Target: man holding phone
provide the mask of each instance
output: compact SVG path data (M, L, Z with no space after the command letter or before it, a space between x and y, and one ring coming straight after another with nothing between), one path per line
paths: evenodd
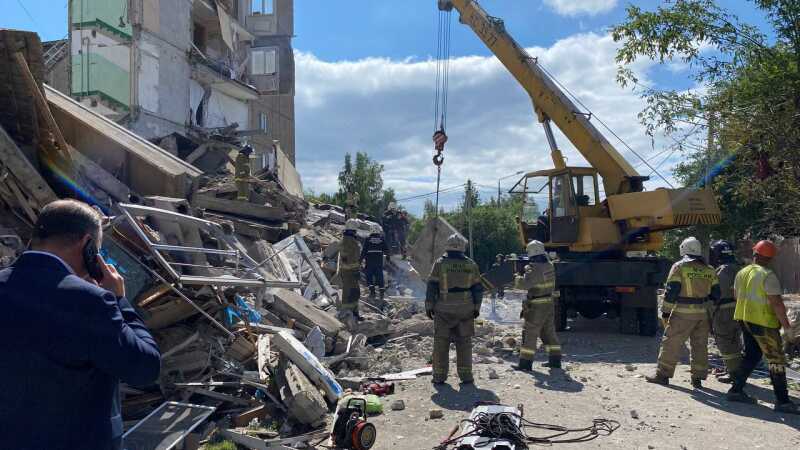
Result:
M157 380L160 368L160 354L155 341L125 296L124 281L114 267L105 263L98 253L102 237L102 217L88 204L72 200L58 200L43 207L34 229L31 250L24 252L12 266L0 272L0 387L0 441L4 447L18 449L122 449L122 419L120 414L119 381L141 386Z

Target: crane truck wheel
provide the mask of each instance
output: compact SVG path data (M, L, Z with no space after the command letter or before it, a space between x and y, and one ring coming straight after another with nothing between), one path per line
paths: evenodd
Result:
M659 327L658 310L654 308L637 308L637 312L639 327L639 335L651 337L656 335Z
M568 309L566 305L562 299L559 298L554 301L554 311L555 327L556 331L565 331L567 327L567 317Z

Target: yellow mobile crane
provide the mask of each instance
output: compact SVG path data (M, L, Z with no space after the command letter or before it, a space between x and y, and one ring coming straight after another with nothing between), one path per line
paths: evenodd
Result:
M591 115L580 110L532 56L509 35L501 19L491 16L474 0L438 0L438 9L445 11L458 10L461 23L468 25L529 94L536 114L544 129L554 167L525 174L509 193L523 194L525 203L518 221L523 244L535 239L544 242L547 249L558 254L557 282L561 295L557 305L557 329L565 329L568 310L573 309L590 319L607 312L620 315L620 328L623 333L653 335L657 332L657 288L662 285L670 264L665 259L645 255L662 247L664 230L698 224L719 224L720 211L710 190L670 189L643 190L643 183L649 177L641 176L593 125ZM554 123L589 163L591 167L567 167L550 126ZM538 208L535 197L547 195L547 208L544 214L533 214ZM606 199L601 199L598 174L602 181Z

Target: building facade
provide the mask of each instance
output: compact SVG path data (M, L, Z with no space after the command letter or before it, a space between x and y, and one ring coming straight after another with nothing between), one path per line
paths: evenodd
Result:
M69 0L69 94L85 105L185 158L193 156L199 164L195 150L204 146L223 153L233 151L246 142L256 147L256 155L272 154L274 140L290 162L294 163L294 61L291 43L293 24L293 1L287 0Z

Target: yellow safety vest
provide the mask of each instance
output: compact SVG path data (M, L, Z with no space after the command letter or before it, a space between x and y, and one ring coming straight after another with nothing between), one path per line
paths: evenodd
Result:
M743 269L737 274L735 282L736 304L734 319L770 328L780 328L780 324L776 315L768 301L765 285L765 281L772 271L762 266L755 264L751 264Z

